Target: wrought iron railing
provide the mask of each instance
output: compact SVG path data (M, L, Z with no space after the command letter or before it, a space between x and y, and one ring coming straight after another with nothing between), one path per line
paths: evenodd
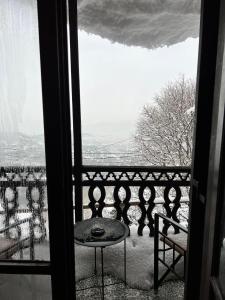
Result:
M163 210L168 217L179 222L179 216L183 219L187 218L188 211L187 207L181 207L188 203L189 199L190 173L191 171L189 167L126 167L84 166L83 171L82 186L87 188L87 193L89 202L84 208L89 208L91 217L104 216L104 211L107 216L107 211L110 207L114 209L114 217L121 219L129 226L132 222L132 207L137 207L136 216L136 222L138 225L138 234L142 236L144 227L149 227L149 235L153 237L154 231L154 221L153 216L155 211Z
M82 166L82 173L83 199L83 213L84 217L108 216L123 220L128 226L133 222L138 225L138 234L142 235L145 227L148 227L150 236L154 233L154 226L153 216L155 211L164 211L167 216L178 222L180 215L184 220L187 216L188 192L188 188L190 184L190 168L186 167L136 167ZM32 218L32 233L36 242L43 241L47 236L47 226L46 222L47 208L47 192L46 171L45 167L2 167L0 170L0 209L1 225L6 227L20 219L21 214L26 213ZM81 201L80 198L75 201Z
M33 237L33 243L40 243L47 237L46 222L47 206L46 171L45 167L1 167L0 172L0 228L4 230L4 228L13 228L7 231L3 231L6 238L18 239L24 239L24 235ZM23 226L23 222L21 220L25 219L29 218L31 222L26 222L28 226ZM12 224L21 224L13 227ZM19 258L23 258L22 252ZM34 251L31 248L31 254ZM31 257L34 258L33 253ZM33 247L32 243L31 247Z

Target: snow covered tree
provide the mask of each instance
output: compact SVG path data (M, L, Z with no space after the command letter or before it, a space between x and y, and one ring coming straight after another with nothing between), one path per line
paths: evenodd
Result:
M145 105L138 121L135 139L135 143L142 159L143 163L150 165L173 166L187 166L191 164L192 146L192 140L194 121L195 86L195 82L190 79L186 79L182 76L181 78L163 88L160 94L156 95L152 104Z

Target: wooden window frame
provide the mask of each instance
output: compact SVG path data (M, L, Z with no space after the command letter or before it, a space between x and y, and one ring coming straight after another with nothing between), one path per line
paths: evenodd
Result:
M207 238L206 227L206 223L210 220L206 210L207 204L210 201L208 195L208 184L210 179L210 175L211 156L210 156L213 128L214 117L213 113L216 103L216 95L218 68L218 54L220 51L220 37L221 5L224 0L217 0L213 1L207 0L202 0L201 7L200 37L199 44L198 70L197 75L196 100L196 124L194 136L193 155L190 212L189 227L187 270L185 288L185 300L202 299L202 291L205 290L205 295L209 296L209 292L210 280L205 280L203 284L203 278L209 270L210 260L206 260L209 254L208 252L206 257L205 240Z

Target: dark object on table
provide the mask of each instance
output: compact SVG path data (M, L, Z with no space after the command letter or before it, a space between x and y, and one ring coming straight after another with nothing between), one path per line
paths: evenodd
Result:
M88 242L103 241L101 242L108 241L114 241L118 240L124 235L125 231L123 224L122 224L116 220L111 219L107 218L91 218L93 219L88 219L81 222L77 222L74 228L74 235L76 239L77 240L83 243Z
M94 236L100 236L104 234L105 232L106 231L102 228L96 227L98 228L92 228L91 230L91 234Z

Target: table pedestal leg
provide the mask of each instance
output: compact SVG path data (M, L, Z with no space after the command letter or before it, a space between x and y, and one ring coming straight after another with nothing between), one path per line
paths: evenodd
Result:
M125 286L127 284L126 279L126 237L124 240L124 280Z
M96 247L94 247L95 255L95 261L94 274L97 275L97 271L96 260Z
M102 299L104 300L104 272L103 257L103 247L101 247L101 258L102 272Z
M75 258L75 262L74 260L75 266L75 275L74 273L75 279L75 300L76 298L77 287L76 276L76 256ZM74 254L75 256L76 251L73 252L75 252ZM74 247L75 248L75 244ZM76 249L74 249L74 250L75 250Z

